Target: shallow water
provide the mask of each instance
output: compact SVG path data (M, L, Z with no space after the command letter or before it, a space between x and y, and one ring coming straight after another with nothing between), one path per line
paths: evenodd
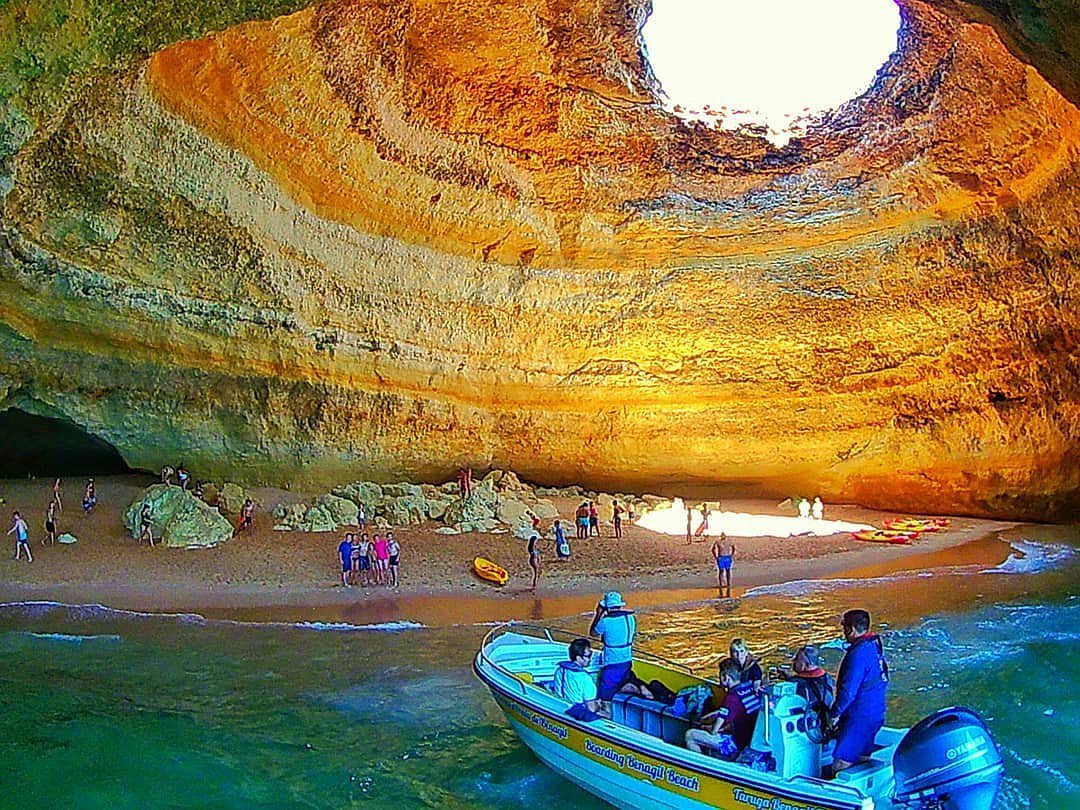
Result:
M545 768L518 742L468 666L487 627L479 625L428 628L409 621L362 626L348 622L246 623L184 615L152 616L91 606L15 603L0 610L0 807L142 808L147 807L367 807L514 808L529 804L602 807ZM969 561L920 572L890 572L867 580L842 579L757 589L740 600L646 607L640 615L642 645L675 660L711 669L732 636L744 636L767 663L781 663L801 642L835 640L837 616L846 606L867 606L881 624L892 669L890 724L907 725L944 704L968 704L986 717L1006 759L1007 777L998 805L1002 809L1080 806L1080 676L1078 559L1075 531L1048 528L1010 537L1014 553L999 565ZM577 614L549 623L583 630L587 619ZM825 654L834 668L842 652L832 647Z

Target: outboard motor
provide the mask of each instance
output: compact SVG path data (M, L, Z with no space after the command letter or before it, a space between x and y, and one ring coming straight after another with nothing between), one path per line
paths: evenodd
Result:
M898 745L893 760L896 791L893 798L897 804L945 810L991 810L1004 770L1002 759L987 728L977 714L966 708L954 707L941 710L925 718L911 728Z

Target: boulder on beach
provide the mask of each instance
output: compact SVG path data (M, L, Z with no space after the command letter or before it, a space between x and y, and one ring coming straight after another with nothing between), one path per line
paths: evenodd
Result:
M382 511L388 522L394 526L419 525L427 519L426 509L427 503L421 494L404 494L385 500Z
M404 496L417 497L422 497L423 493L421 485L404 482L382 485L383 496L387 497L396 498Z
M522 522L531 523L532 513L529 505L520 500L510 497L505 497L500 499L496 510L496 516L498 520L511 526L515 526Z
M322 507L335 523L335 529L344 526L358 526L358 507L356 503L346 498L331 494L326 494L316 498L316 505Z
M560 514L558 510L551 501L544 499L539 499L529 507L535 515L543 520L553 520L559 518Z
M174 486L156 484L147 488L141 497L130 505L124 515L124 524L133 538L138 538L143 506L149 504L152 524L166 546L187 548L215 546L228 540L233 536L233 526L217 509L206 504L191 493Z
M364 508L366 518L370 520L376 513L384 498L384 491L380 485L372 482L356 481L343 486L334 488L332 494L345 498Z
M233 483L224 483L217 497L217 504L222 514L227 515L239 515L240 512L246 499L245 491L239 486Z
M298 530L308 532L334 532L337 528L337 523L329 510L322 506L315 505L309 508L301 521L294 527Z

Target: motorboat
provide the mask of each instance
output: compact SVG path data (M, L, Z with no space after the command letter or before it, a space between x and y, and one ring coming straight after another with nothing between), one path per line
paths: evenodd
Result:
M664 702L618 693L612 703L612 717L585 722L570 717L568 702L550 691L551 681L574 636L556 630L514 623L495 628L485 637L473 663L474 672L491 692L513 730L543 763L592 794L619 808L652 808L754 810L990 810L1003 773L1002 760L986 726L974 712L957 706L936 712L909 729L881 728L869 759L841 771L833 780L822 777L831 763L832 742L827 742L804 698L796 694L794 684L780 681L767 687L750 748L761 754L754 765L728 761L685 748L684 738L691 721ZM658 680L676 692L704 686L718 699L724 694L720 684L684 666L635 650L633 670L644 682ZM587 670L595 677L600 665L594 662Z

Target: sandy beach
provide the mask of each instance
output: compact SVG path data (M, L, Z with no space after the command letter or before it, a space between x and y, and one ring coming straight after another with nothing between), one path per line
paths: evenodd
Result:
M602 537L573 542L573 558L560 562L547 544L540 587L532 593L524 542L508 534L437 535L434 524L394 529L402 548L401 587L343 588L340 582L336 548L342 533L274 532L269 511L277 502L298 500L298 494L260 488L251 492L259 507L253 530L213 549L183 550L140 545L127 534L122 521L123 511L153 479L146 475L97 477L98 507L88 516L80 508L83 480L66 481L59 531L76 535L77 544L42 547L44 511L51 496L51 481L36 479L0 481L5 529L14 510L20 510L30 526L34 562L14 561L9 551L0 562L0 600L52 600L71 603L97 602L113 607L142 610L307 615L356 613L390 619L424 602L427 613L445 612L464 597L479 597L494 604L490 614L500 617L549 611L556 604L571 612L604 590L666 593L668 602L715 596L715 568L709 555L710 540L687 544L684 537L665 536L636 526L624 526L624 538L615 540L610 527L601 527ZM909 547L858 542L848 533L819 537L757 537L736 539L735 596L750 587L857 571L864 577L893 566L918 565L918 557L960 547L1018 524L969 518L954 518L946 531L924 536ZM475 555L490 557L511 574L509 585L499 589L475 577L470 564ZM892 514L851 506L829 505L827 518L879 525ZM759 514L790 515L773 501L725 500L724 509ZM548 607L509 610L509 600L530 605L542 599ZM555 500L561 514L569 520L576 502Z

